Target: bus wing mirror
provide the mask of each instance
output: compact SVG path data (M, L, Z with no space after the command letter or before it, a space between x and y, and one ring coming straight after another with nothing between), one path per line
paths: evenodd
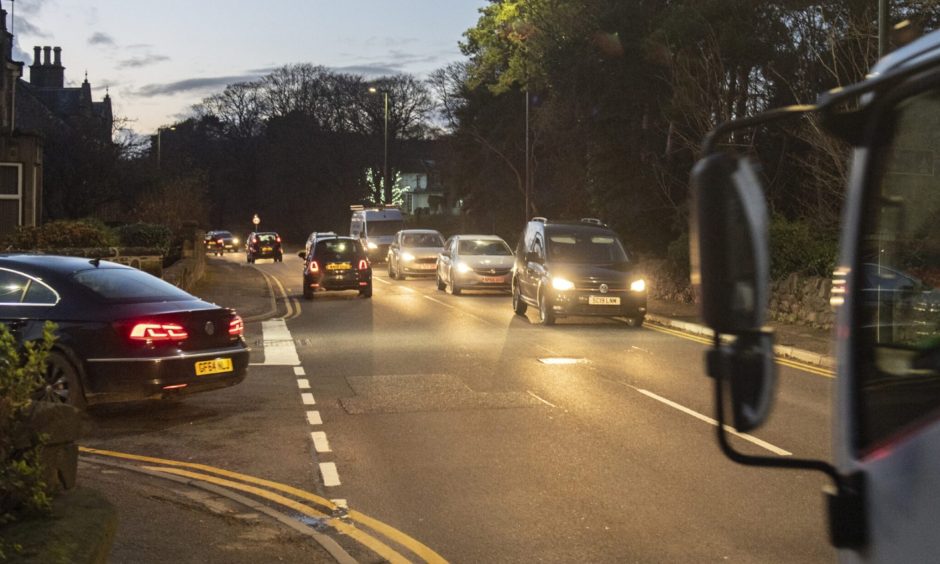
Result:
M702 159L692 171L692 224L690 230L692 284L698 291L704 323L719 333L736 334L760 330L765 323L769 282L768 219L764 197L759 180L749 160L724 153L716 153Z

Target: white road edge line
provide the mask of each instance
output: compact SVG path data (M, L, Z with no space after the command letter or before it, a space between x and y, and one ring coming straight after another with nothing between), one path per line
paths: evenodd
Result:
M428 300L448 308L453 309L458 309L457 307L446 303L430 296L426 295L422 296Z
M557 408L557 406L551 403L537 395L531 391L527 391L527 393L536 399L545 404L553 408Z
M387 285L391 285L391 282L390 282L379 277L374 276L372 280L377 281Z
M651 398L671 407L705 422L717 427L718 422L713 419L661 396L647 390L638 388L634 388L639 392ZM739 433L729 426L725 424L725 429L731 434L743 439L780 456L791 456L792 453L767 442L745 433Z
M324 486L328 487L332 487L341 485L336 466L332 461L319 464Z
M460 309L455 306L448 304L430 296L426 295L422 295L422 297L440 305L456 310L461 314L470 317L488 325L495 325L491 321L476 315Z
M312 393L302 393L301 396L302 401L304 405L314 405L315 403L315 399Z
M316 452L321 453L326 453L331 452L328 440L325 432L311 432L311 438L313 442Z
M309 425L322 425L322 420L319 412L314 410L312 411L307 411L306 415Z
M303 379L303 378L297 380L297 384L299 389L310 389L310 384L308 379Z
M294 368L294 372L296 376L306 376L305 371L303 367L301 366L295 366Z

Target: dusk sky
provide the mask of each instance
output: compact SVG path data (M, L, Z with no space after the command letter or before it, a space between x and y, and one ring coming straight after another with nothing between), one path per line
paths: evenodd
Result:
M98 102L109 88L116 117L128 118L132 129L143 135L188 116L191 106L230 83L254 79L284 64L309 63L340 71L373 76L406 72L422 77L447 63L462 59L458 45L464 31L473 26L487 0L268 0L262 3L237 0L27 0L0 0L0 5L8 12L7 25L15 32L15 59L33 64L33 46L61 46L67 86L79 86L86 71Z

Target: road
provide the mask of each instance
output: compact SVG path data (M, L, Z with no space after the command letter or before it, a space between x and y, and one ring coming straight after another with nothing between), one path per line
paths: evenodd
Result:
M720 454L714 436L711 381L702 374L703 341L650 326L631 328L621 321L578 318L560 320L555 327L536 326L534 311L527 318L513 315L508 294L467 293L456 297L437 290L432 279L393 281L378 271L372 300L349 293L321 293L311 302L300 297L301 260L288 254L283 263L244 264L243 254L208 259L227 273L218 282L237 287L241 273L262 271L278 295L278 315L246 323L247 338L254 348L249 378L240 386L167 404L125 406L96 411L84 446L209 465L289 485L342 504L410 537L391 545L411 560L427 554L456 562L521 562L832 561L835 555L827 543L821 488L827 483L821 474L737 467ZM772 420L752 438L732 440L740 449L757 454L829 458L830 377L781 366L777 406ZM382 558L340 535L339 540L359 561ZM230 300L258 299L257 293L235 291Z

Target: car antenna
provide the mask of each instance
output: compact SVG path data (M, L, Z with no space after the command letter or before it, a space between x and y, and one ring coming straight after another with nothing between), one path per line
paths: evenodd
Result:
M100 257L96 257L90 261L92 265L98 268L100 264Z

